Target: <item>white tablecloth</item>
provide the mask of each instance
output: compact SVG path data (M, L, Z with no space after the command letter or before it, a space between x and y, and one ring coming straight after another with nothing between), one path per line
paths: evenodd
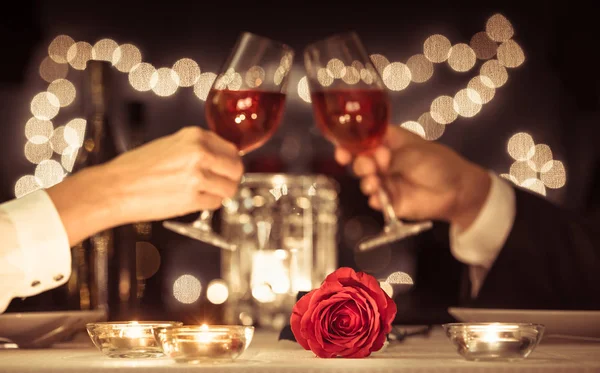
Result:
M319 359L293 342L287 341L278 342L275 334L261 332L257 333L251 346L237 361L228 364L199 366L175 363L167 359L158 359L136 360L107 358L88 344L64 345L57 348L42 350L0 350L0 373L37 372L41 373L60 372L103 372L107 373L136 371L145 372L197 372L202 370L220 372L254 372L258 373L273 372L338 372L342 373L361 372L535 372L600 372L600 342L560 342L549 340L543 341L528 359L520 362L468 362L458 355L441 330L437 329L428 337L411 337L404 342L391 344L385 351L377 353L366 359Z

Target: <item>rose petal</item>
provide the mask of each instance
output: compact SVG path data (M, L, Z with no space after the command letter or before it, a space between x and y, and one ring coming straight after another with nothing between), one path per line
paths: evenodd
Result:
M294 306L290 320L290 325L295 338L302 347L307 350L309 349L309 346L304 335L301 331L301 321L304 314L306 314L311 299L316 290L314 290L303 296Z

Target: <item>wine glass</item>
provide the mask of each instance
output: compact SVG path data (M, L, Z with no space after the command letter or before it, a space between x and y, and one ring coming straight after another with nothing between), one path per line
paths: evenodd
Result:
M241 156L259 147L272 137L280 123L284 109L286 88L294 54L293 49L286 45L245 31L239 37L233 49L212 86L205 103L205 116L211 130L237 146ZM213 211L206 210L201 212L199 218L191 223L184 223L169 221L162 223L165 227L183 235L211 244L220 248L234 251L236 247L214 231L211 226Z
M357 34L352 32L335 35L307 46L304 53L304 59L313 110L318 128L329 141L349 151L354 155L367 154L380 145L386 132L390 117L390 107L388 95L379 73L375 68ZM385 221L384 231L375 236L362 241L358 246L358 251L366 251L419 233L432 227L431 221L407 223L401 221L397 218L386 191L381 186L378 196L381 203Z

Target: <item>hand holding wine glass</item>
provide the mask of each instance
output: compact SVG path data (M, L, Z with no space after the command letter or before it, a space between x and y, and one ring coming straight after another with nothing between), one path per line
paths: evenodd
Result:
M477 217L486 200L490 187L490 176L484 168L467 160L448 147L435 142L428 141L398 126L389 126L381 144L370 156L360 155L354 158L349 151L337 147L335 157L339 164L346 165L352 163L353 172L361 179L361 189L369 198L369 205L379 211L382 207L377 191L382 187L389 192L392 206L398 215L410 219L435 219L454 224L461 230L467 230Z
M215 80L206 100L205 115L210 129L222 138L236 145L239 155L243 155L261 146L272 137L280 123L283 114L288 77L292 64L294 53L290 46L263 37L246 32L241 34L229 57ZM199 218L191 224L168 221L164 223L165 227L183 235L206 242L226 250L236 250L235 246L213 231L211 225L212 211L206 210L201 213Z
M388 95L381 78L370 59L357 34L352 33L339 34L310 45L305 50L304 57L313 109L317 125L325 137L339 147L345 149L353 156L373 156L373 151L381 144L388 127L390 114ZM432 227L432 222L403 223L397 218L386 191L382 188L377 188L378 200L381 204L386 222L383 232L376 236L365 240L359 244L358 250L365 251L417 234Z

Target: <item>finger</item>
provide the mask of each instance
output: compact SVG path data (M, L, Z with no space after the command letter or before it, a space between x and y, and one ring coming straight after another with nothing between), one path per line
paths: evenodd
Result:
M419 136L399 126L395 125L389 125L383 140L383 144L392 150L396 150L409 145L425 141Z
M377 174L377 166L375 160L370 156L361 155L356 158L353 164L353 172L359 177L363 177L368 175Z
M234 181L239 182L243 174L244 170L242 161L234 145L226 141L215 135L209 135L204 138L202 144L204 156L201 162L201 167L211 171L216 174L226 177Z
M377 192L380 186L380 180L377 176L373 175L369 175L361 179L360 187L362 192L366 195L371 195Z
M228 198L232 197L236 194L238 187L239 183L228 178L218 174L212 172L208 170L200 171L198 186L198 191L208 193L224 198Z
M371 208L375 210L381 210L381 204L377 194L375 194L370 196L368 203Z
M377 168L379 172L386 172L389 167L391 159L391 152L389 148L379 146L381 147L376 148L372 156L375 161Z
M203 193L198 193L196 198L194 202L194 211L209 210L215 210L221 207L223 199L222 197L213 194Z
M351 153L346 150L342 148L336 148L335 153L335 158L337 162L341 165L345 165L344 166L348 164L352 161L352 157Z

